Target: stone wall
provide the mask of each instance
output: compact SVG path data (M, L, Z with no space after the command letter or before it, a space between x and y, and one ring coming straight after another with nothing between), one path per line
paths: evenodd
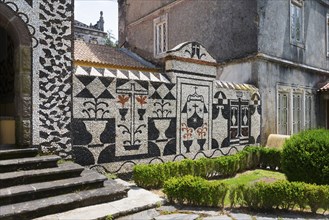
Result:
M224 155L237 151L248 145L255 145L259 143L261 106L258 89L250 85L229 83L216 80L216 62L202 46L195 42L180 44L167 54L165 73L155 73L114 69L102 69L78 66L73 77L73 104L72 137L73 144L72 153L74 159L82 165L101 166L112 172L124 172L131 169L132 164L171 161L187 158L210 157Z

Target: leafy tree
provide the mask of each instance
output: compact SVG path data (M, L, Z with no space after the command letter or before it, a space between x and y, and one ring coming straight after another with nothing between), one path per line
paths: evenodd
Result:
M105 43L105 45L112 47L116 47L118 46L118 42L115 38L111 30L109 30L108 32L107 30L107 35Z

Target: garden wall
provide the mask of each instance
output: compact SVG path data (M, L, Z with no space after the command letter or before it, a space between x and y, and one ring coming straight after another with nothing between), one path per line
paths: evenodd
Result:
M245 146L259 144L260 130L260 117L261 109L260 96L257 89L253 85L229 83L216 80L216 62L200 43L188 42L180 45L167 53L166 58L166 65L164 73L156 72L147 72L118 69L112 69L78 66L73 77L72 157L80 164L92 166L99 165L111 172L123 172L131 170L131 166L138 163L149 163L179 160L185 158L211 157L230 154L241 149Z

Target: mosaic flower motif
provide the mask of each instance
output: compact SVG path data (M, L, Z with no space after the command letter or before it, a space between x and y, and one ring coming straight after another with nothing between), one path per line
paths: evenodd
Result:
M123 108L125 104L127 101L128 103L129 98L128 94L127 96L125 95L118 95L118 101L116 101L122 105Z
M143 96L141 95L136 97L137 102L139 102L141 106L142 107L144 106L142 105L147 103L146 98L147 100L147 96Z

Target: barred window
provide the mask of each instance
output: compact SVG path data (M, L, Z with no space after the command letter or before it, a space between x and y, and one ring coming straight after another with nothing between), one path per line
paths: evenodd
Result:
M295 94L294 92L293 97L293 122L292 120L293 126L293 132L294 134L300 132L302 128L302 94Z
M287 134L289 133L288 120L289 107L288 104L288 93L283 93L279 92L278 96L278 115L279 113L278 120L278 133L281 134Z
M312 90L308 88L299 88L288 86L283 85L279 85L277 95L277 132L280 134L289 135L294 134L306 129L311 129L313 124L314 104L314 96Z
M311 129L312 127L312 95L306 95L305 98L305 129Z
M167 37L168 39L167 30L167 15L164 15L154 20L154 49L155 49L154 53L155 55L159 55L164 54L167 50Z
M290 33L291 43L295 44L299 43L303 43L303 18L303 0L291 0L290 5Z

